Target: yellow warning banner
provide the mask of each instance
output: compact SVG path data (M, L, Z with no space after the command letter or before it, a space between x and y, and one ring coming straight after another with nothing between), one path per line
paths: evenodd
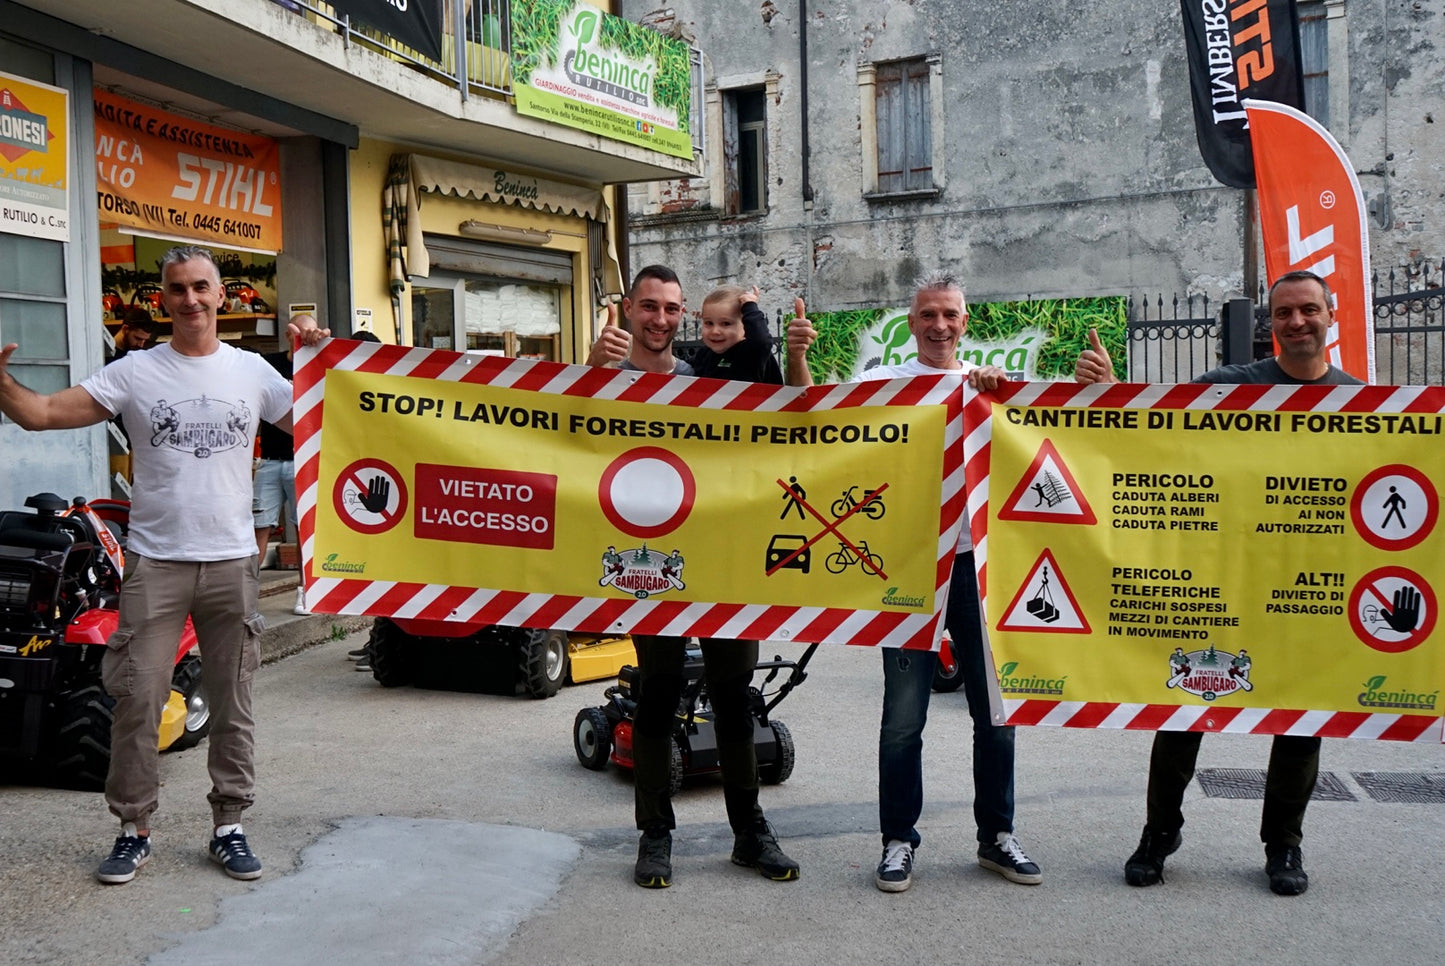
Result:
M1107 393L1073 387L1014 384L966 409L971 516L980 551L989 637L1010 719L1024 723L1080 701L1089 727L1104 724L1111 706L1163 709L1147 724L1113 719L1108 726L1160 727L1173 707L1198 709L1169 727L1347 733L1356 715L1440 716L1445 674L1445 631L1438 617L1445 558L1440 551L1440 481L1445 479L1445 393L1438 389L1224 386L1120 387ZM1319 730L1301 715L1324 711Z

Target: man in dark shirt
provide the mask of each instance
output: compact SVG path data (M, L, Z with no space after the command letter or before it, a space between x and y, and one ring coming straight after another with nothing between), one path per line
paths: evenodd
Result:
M1279 277L1270 288L1269 303L1272 331L1280 350L1276 356L1243 365L1221 366L1193 380L1198 384L1358 385L1363 383L1329 363L1328 336L1333 319L1332 296L1325 280L1309 271L1294 271ZM1268 768L1260 835L1266 849L1266 868L1271 890L1280 895L1299 895L1308 889L1308 877L1302 865L1302 821L1318 777L1320 737L1277 735L1274 739ZM1130 885L1145 886L1161 883L1164 860L1181 846L1183 794L1193 777L1202 731L1159 731L1151 754L1146 823L1140 843L1125 865L1125 879ZM1091 329L1092 348L1082 353L1076 365L1076 382L1116 382L1111 361Z
M119 330L114 338L115 353L107 363L116 361L132 350L143 350L149 348L159 331L159 325L145 308L134 306L126 312Z
M260 453L253 477L253 501L252 510L259 561L264 561L270 536L280 521L283 507L286 521L294 525L297 521L294 462L294 441L292 435L279 429L267 422L260 421L258 431ZM263 358L288 382L293 378L292 352L288 349L264 354ZM310 614L305 604L303 588L298 586L292 612L298 615ZM300 315L294 320L298 326L315 325L316 321L311 315Z

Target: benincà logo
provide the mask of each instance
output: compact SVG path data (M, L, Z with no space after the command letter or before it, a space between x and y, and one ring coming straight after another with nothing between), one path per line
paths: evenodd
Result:
M881 599L881 603L887 606L920 607L924 606L924 598L920 596L900 595L897 587L890 587L887 592Z
M355 563L357 562L338 561L338 553L332 553L321 563L320 568L323 572L342 573L349 573L360 574L365 572L366 562Z
M1019 667L1019 662L1010 661L999 667L999 681L1001 694L1045 695L1056 696L1063 695L1068 675L1055 679L1015 673Z
M575 41L575 48L565 53L563 66L569 80L574 84L640 107L649 107L653 86L653 72L650 64L625 57L620 51L600 49L604 36L599 11L582 8L576 12L569 31Z
M1364 690L1357 697L1357 702L1360 706L1368 708L1386 708L1408 710L1423 710L1432 711L1436 709L1439 691L1421 692L1386 690L1387 677L1383 675L1376 675L1363 684Z

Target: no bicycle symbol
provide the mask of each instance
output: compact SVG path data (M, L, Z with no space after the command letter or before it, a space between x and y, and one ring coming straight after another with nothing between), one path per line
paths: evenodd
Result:
M337 478L333 488L333 505L338 518L353 530L365 534L379 534L391 529L404 517L408 502L407 488L401 474L387 462L377 459L362 459L349 464Z

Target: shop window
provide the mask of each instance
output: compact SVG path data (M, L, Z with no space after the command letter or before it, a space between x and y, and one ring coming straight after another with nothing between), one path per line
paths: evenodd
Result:
M563 287L544 283L457 276L434 272L430 278L415 281L412 290L412 333L415 346L558 362Z
M747 214L762 213L767 210L767 173L766 98L762 88L728 91L724 96L724 138L726 174L726 208L730 214Z
M10 372L26 386L38 392L47 393L66 388L70 383L70 373L65 282L64 243L9 234L0 234L0 327L5 342L15 342L19 346L9 366Z
M1329 92L1328 23L1324 2L1300 2L1298 7L1299 33L1304 102L1306 112L1322 124L1328 126L1330 102Z

